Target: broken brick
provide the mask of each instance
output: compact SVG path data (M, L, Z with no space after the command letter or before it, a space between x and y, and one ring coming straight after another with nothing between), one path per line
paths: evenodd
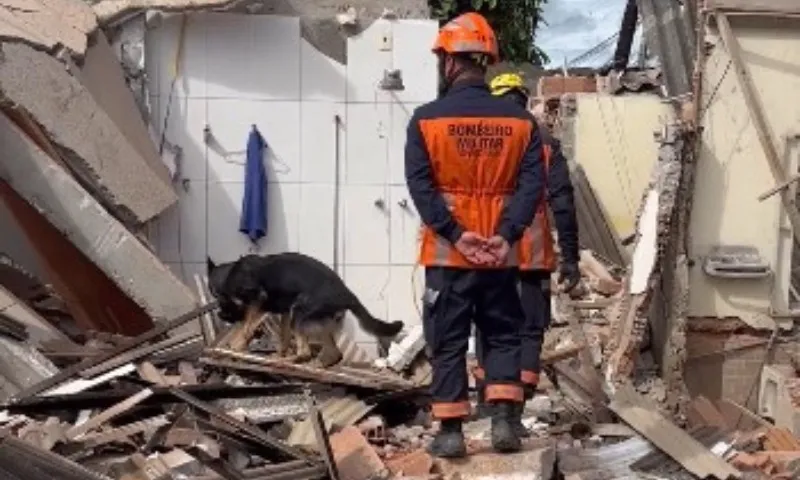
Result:
M331 449L341 480L365 480L376 477L382 476L386 473L387 469L374 449L368 442L357 427L349 426L330 436Z
M536 94L540 97L547 97L560 96L566 93L595 93L597 90L597 83L593 77L577 76L568 76L568 77L557 75L559 76L542 77L539 81Z

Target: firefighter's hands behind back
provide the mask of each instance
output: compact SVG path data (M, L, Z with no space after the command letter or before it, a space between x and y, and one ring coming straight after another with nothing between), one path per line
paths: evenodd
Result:
M581 277L579 268L576 262L563 262L560 268L558 280L559 286L564 293L568 293L576 287L580 281Z
M507 240L500 235L495 235L488 240L486 248L492 257L492 265L499 266L505 264L510 251L510 246Z
M472 263L478 265L483 265L492 263L494 257L488 252L486 247L487 243L487 239L475 232L467 231L462 234L454 245L457 250Z

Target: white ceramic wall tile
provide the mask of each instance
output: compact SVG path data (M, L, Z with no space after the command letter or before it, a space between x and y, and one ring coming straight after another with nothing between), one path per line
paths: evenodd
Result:
M384 265L389 263L389 220L390 208L387 188L383 186L360 186L344 185L341 190L342 214L342 227L344 246L344 254L341 262L346 265Z
M395 97L403 102L425 103L436 98L437 92L437 59L431 52L438 30L437 22L432 20L404 20L393 23L393 68L401 70L405 89L394 93Z
M412 200L405 186L390 186L389 204L390 212L390 238L391 256L390 260L392 265L413 265L416 261L417 257L421 222Z
M385 266L355 266L347 265L344 269L344 280L348 286L372 315L382 319L386 319L389 293L389 268ZM358 325L357 320L349 313L344 321L344 330L357 342L374 342L375 338L362 330Z
M337 206L335 202L335 186L331 184L302 184L299 214L299 251L332 266L334 258L334 219L336 218L334 210Z
M262 15L226 14L210 14L207 31L207 95L212 98L232 98L298 100L300 96L300 18Z
M335 183L335 175L337 136L339 151L340 173L344 170L343 165L346 152L345 103L339 103L304 101L301 104L301 130L300 134L301 144L301 181L312 183ZM338 125L335 120L337 114L342 122Z
M405 185L405 146L409 121L415 110L419 104L393 102L390 104L391 116L391 122L389 142L389 180L392 185Z
M206 190L204 182L196 181L189 181L178 188L179 202L159 217L158 222L159 238L158 255L164 262L201 262L205 260L206 256Z
M181 178L205 182L207 176L207 169L206 150L203 131L206 124L206 100L201 98L173 97L169 106L165 102L159 101L159 113L157 123L157 132L164 127L164 120L169 107L169 116L166 125L167 134L165 141L182 149L181 164ZM160 133L156 145L157 149L160 142Z
M324 54L301 37L300 41L301 61L302 100L327 101L344 102L347 94L347 69L344 65Z
M206 263L188 262L178 263L180 262L166 262L166 264L173 274L185 284L193 293L197 294L197 289L194 277L196 275L206 276Z
M401 320L406 324L406 329L421 322L421 300L424 289L424 271L422 267L415 269L411 266L392 266L390 270L390 286L388 300L388 319L392 321Z
M215 262L233 261L243 254L252 253L267 254L298 250L299 228L300 184L272 184L268 185L267 204L267 236L260 240L257 247L253 246L247 237L239 231L239 225L244 187L242 182L208 183L208 254Z
M251 61L255 78L259 86L257 98L261 98L285 100L301 100L301 30L299 17L259 15L246 15L254 21L254 49Z
M388 150L391 121L389 103L355 104L347 104L347 112L344 127L347 132L347 138L346 162L344 171L343 182L348 184L375 185L384 185L388 178Z
M209 99L208 104L208 123L214 142L208 147L209 171L209 181L239 182L243 181L247 142L252 125L256 125L264 138L268 147L265 156L265 162L269 182L300 182L300 103L291 101L260 101L229 99Z
M181 33L182 16L178 15L163 17L163 23L151 31L151 38L158 43L157 50L157 63L155 75L158 79L158 88L159 94L166 97L172 92L176 96L206 97L206 14L192 14L187 17L187 23L183 36L183 44L182 57L179 63L180 68L174 90L172 85Z
M392 39L393 22L383 19L378 19L359 35L348 38L347 45L347 102L386 102L392 98L390 93L379 89L378 85L384 74L385 70L391 69L393 44Z

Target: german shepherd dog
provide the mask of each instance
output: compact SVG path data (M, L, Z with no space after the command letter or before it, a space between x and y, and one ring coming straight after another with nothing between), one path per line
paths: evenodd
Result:
M273 314L279 317L278 354L285 358L288 354L292 335L297 341L296 361L306 361L312 358L309 339L314 340L322 346L315 360L323 367L334 365L342 359L342 354L335 341L334 335L341 326L346 310L352 312L364 330L382 340L390 339L400 332L404 324L400 320L388 323L373 317L337 274L325 264L311 257L299 253L290 252L266 256L247 255L234 262L217 265L209 258L207 264L210 292L218 300L220 307L220 319L230 322L259 318L266 314Z

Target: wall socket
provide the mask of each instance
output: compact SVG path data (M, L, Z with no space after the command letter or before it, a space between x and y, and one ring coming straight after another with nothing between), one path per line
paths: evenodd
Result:
M380 51L391 51L393 43L392 34L390 30L386 30L380 35L378 40L379 44L378 47Z

